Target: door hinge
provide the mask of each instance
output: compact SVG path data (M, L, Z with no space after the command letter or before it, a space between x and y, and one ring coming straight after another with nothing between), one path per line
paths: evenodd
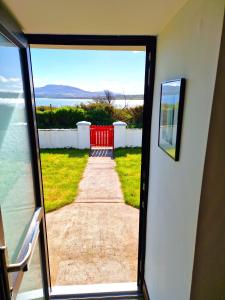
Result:
M148 69L148 87L150 87L150 66Z
M142 190L145 191L145 183L143 182L142 186Z
M143 170L142 174L143 182L145 179L145 170Z

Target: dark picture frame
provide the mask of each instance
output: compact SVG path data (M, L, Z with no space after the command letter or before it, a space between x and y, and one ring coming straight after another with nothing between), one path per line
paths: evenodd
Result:
M160 103L159 122L158 146L168 155L177 162L179 159L180 150L181 134L182 124L184 104L185 89L186 83L186 78L179 78L174 80L166 81L161 83Z

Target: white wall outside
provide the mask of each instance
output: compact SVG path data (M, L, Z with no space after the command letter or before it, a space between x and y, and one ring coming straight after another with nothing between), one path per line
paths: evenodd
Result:
M126 131L126 147L141 147L142 143L142 129L138 128L133 128L131 129L127 128Z
M78 149L85 149L90 148L90 127L91 123L86 121L82 121L75 124L77 125L78 135Z
M224 9L224 0L190 0L179 12L158 36L156 69L152 121L151 144L151 151L148 212L147 225L147 234L145 278L151 300L189 300L191 285L199 204L210 116L215 80L221 34ZM162 81L185 77L187 81L180 155L180 162L175 162L158 147L159 106L160 96L160 85Z
M39 132L39 136L40 148L70 148L70 147L74 148L78 148L78 130L76 129L39 129L38 132Z
M118 121L113 123L114 129L114 147L117 148L121 147L125 147L126 143L126 128L127 124L124 122Z
M88 132L87 125L84 130L80 128L78 129L38 129L39 134L40 148L73 148L82 149L90 147L90 132ZM119 130L116 131L117 137L120 143L116 143L116 147L141 147L142 137L142 129L126 129L126 127L122 131L122 135L118 136L121 131Z

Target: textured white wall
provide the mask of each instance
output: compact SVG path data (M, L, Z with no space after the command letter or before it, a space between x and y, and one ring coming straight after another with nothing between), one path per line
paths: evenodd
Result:
M77 125L78 135L78 144L77 148L80 149L86 149L90 148L90 127L91 123L86 121L81 121L76 124Z
M126 146L129 147L141 147L142 143L142 129L138 129L140 128L136 129L126 129Z
M190 294L198 214L205 155L217 65L221 34L224 9L224 0L190 0L163 30L158 38L155 86L152 121L149 194L145 275L145 279L151 300L190 300ZM176 162L166 155L158 146L159 109L160 93L160 83L165 80L174 79L182 76L187 79L180 157L180 161Z
M90 138L89 127L85 126L81 126L79 130L77 129L38 129L39 135L40 147L43 148L69 148L69 147L81 149L90 147ZM141 147L142 139L142 129L129 129L123 128L122 131L120 129L116 131L117 140L116 147ZM119 145L118 143L119 140Z
M74 148L78 148L78 133L77 129L39 129L38 132L39 132L39 136L40 148L66 148L70 147Z
M126 128L127 124L124 122L118 121L113 123L114 129L114 148L125 147L126 145Z

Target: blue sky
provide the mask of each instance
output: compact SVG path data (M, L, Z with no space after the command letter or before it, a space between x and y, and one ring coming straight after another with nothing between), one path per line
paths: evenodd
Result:
M143 94L144 89L145 51L135 51L83 50L39 49L31 49L34 83L36 88L48 84L57 84L68 85L91 91L97 91L107 89L117 92L136 94Z
M22 80L20 66L20 59L18 49L15 47L8 47L4 46L6 47L0 47L0 91L22 92Z

